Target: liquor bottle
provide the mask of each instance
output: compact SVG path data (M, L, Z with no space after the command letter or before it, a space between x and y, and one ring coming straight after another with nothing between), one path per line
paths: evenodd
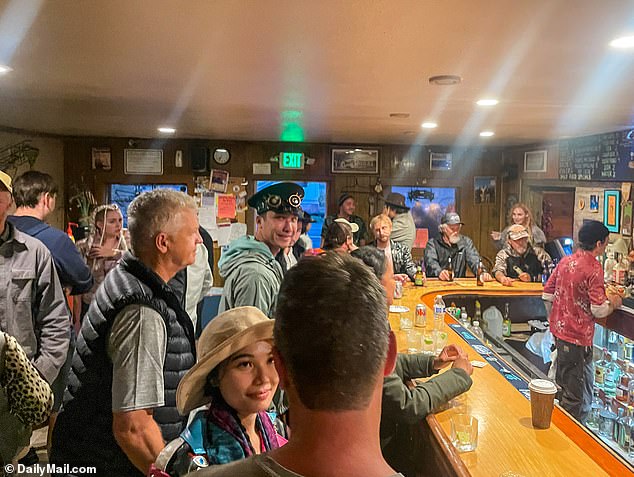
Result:
M601 355L601 359L595 362L595 387L598 389L603 390L604 386L605 376L607 361L606 359L607 349L604 349Z
M628 389L628 405L633 406L634 406L634 379L629 380Z
M634 406L628 406L625 418L624 419L621 424L623 429L623 442L618 444L629 454L627 455L631 457L634 456Z
M483 265L483 263L480 259L478 266L476 276L476 285L479 286L484 286L484 282L482 278L483 274L485 273L485 269Z
M627 402L628 398L628 389L629 383L633 378L634 369L632 363L627 363L626 371L621 374L617 388L616 393L616 399L621 402Z
M605 368L604 381L604 385L603 389L606 396L611 398L615 398L616 394L617 385L619 381L620 377L620 370L613 360L613 357L611 353L607 353L606 356L607 363Z
M591 410L589 415L586 421L586 426L591 430L597 432L599 431L600 421L600 413L603 407L603 404L599 396L599 390L595 388L593 391L593 400L591 406Z
M482 322L481 305L478 299L475 302L475 311L473 319L479 321L480 323Z
M482 341L484 341L484 335L483 331L480 327L479 325L479 321L474 319L472 323L471 330L470 330L473 335L478 338Z
M424 286L425 282L424 272L423 274L422 269L419 265L418 267L414 277L414 282L415 286Z
M625 431L622 428L623 421L625 417L623 408L618 408L617 413L617 417L615 421L613 433L612 437L614 441L618 444L620 440L624 443L624 437L620 434Z
M615 413L611 410L612 399L607 397L606 402L604 409L600 413L600 423L599 434L605 437L612 438L614 430L614 425L617 417Z
M512 325L511 320L509 314L509 303L505 303L504 317L503 322L503 336L506 337L510 337L511 335L511 327Z
M449 277L448 276L448 281L453 281L454 277L454 271L451 257L449 257L448 261L448 265L447 270Z

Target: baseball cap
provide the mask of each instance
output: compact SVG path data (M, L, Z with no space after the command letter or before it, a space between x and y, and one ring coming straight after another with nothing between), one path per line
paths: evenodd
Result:
M518 240L524 238L528 238L529 234L527 230L523 225L519 224L515 224L509 227L508 233L508 237L512 240Z
M457 213L453 212L448 212L443 216L441 220L441 224L445 224L452 225L459 224L463 225L465 224L461 221L460 217Z

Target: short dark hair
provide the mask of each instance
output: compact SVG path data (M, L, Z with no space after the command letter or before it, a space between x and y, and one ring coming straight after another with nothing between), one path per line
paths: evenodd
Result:
M578 239L579 247L584 250L590 251L595 249L597 242L603 242L610 233L607 227L601 222L594 220L584 220L584 221L578 232Z
M274 335L276 346L283 359L291 381L303 405L312 410L340 411L365 409L369 404L376 382L372 378L380 372L385 364L389 342L389 332L385 291L372 271L357 259L334 252L328 252L319 256L305 258L287 272L280 288L275 315Z
M42 195L47 193L55 197L58 193L58 186L49 174L33 170L29 170L17 177L13 182L13 194L16 207L36 207Z
M385 253L373 246L363 246L351 252L351 256L361 260L366 265L371 268L379 280L383 279L386 269L386 258Z
M323 250L331 250L342 246L347 242L348 237L352 237L352 231L351 227L344 223L337 222L333 222L327 230L324 237L324 241Z

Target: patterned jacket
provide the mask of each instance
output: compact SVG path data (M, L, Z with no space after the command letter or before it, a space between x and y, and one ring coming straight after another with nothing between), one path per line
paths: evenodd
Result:
M410 250L404 244L396 242L390 239L391 255L392 253L393 270L394 274L407 274L409 278L413 281L417 270L417 266L414 262ZM370 245L376 247L376 242L374 242Z

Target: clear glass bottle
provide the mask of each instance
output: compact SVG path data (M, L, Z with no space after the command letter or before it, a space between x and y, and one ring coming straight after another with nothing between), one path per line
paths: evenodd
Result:
M472 323L471 330L470 330L473 335L478 338L482 341L484 341L484 334L482 329L480 328L478 320L474 320Z
M622 425L625 417L623 408L618 408L617 417L614 426L613 434L612 438L618 445L620 441L624 442L624 429Z
M634 406L628 406L627 417L623 424L625 429L625 440L623 448L627 453L629 457L634 457Z
M600 421L600 413L603 408L603 404L599 396L599 390L595 388L593 391L593 399L590 413L586 421L586 426L591 430L597 432L599 431Z
M471 327L470 326L470 320L469 318L465 307L461 307L460 317L460 321L463 326L467 328Z
M614 353L607 353L606 358L607 362L605 370L604 381L604 392L608 397L612 398L616 397L617 386L620 378L621 372L620 367L616 363Z
M435 297L434 304L433 312L434 318L434 330L441 330L443 327L445 311L446 307L442 295L438 295Z
M611 410L612 399L607 397L606 402L604 409L600 413L600 421L599 434L605 437L612 438L613 436L615 422L617 417L615 413Z

